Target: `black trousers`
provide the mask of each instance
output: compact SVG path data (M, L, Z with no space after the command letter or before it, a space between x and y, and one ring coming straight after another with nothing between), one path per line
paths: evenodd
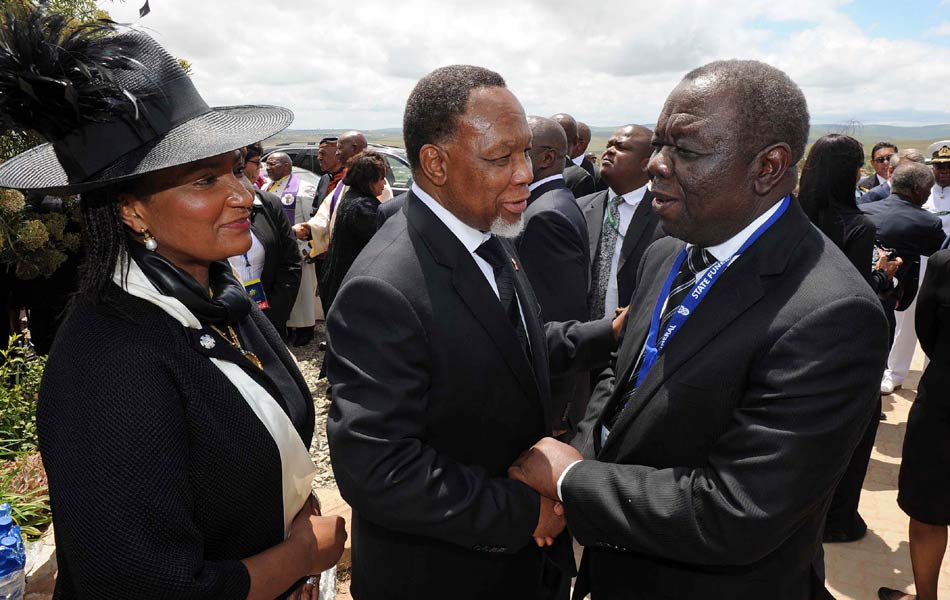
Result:
M879 423L878 415L881 411L881 395L876 394L877 399L874 411L862 437L850 460L845 472L837 486L826 518L825 531L838 533L859 535L866 530L866 525L858 513L858 506L860 497Z

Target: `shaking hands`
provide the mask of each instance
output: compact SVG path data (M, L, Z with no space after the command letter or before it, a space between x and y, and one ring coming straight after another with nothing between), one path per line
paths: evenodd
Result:
M582 458L579 452L572 447L547 436L524 452L508 469L509 478L521 481L541 494L541 505L538 525L533 535L537 546L550 546L567 525L564 508L558 498L557 489L557 482L563 472L568 466Z

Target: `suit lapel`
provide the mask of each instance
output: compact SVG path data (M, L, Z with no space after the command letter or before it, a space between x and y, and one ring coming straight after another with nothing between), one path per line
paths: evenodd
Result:
M530 196L528 202L529 205L546 193L552 190L560 188L565 188L567 187L563 178L559 178L545 183L539 186L530 192Z
M532 373L541 398L550 398L549 379L549 371L545 336L542 323L540 305L534 294L529 281L520 266L520 262L516 257L516 252L511 242L507 240L502 240L502 246L508 254L514 269L514 284L523 315L532 355ZM552 423L549 402L542 402L545 417L544 424Z
M622 270L627 260L637 246L641 238L648 233L648 229L653 230L654 220L650 217L654 214L652 210L652 193L648 189L638 205L627 228L618 261L618 272Z
M600 238L602 233L605 210L605 203L607 195L607 191L601 191L588 204L584 210L584 216L587 223L589 241L590 255L592 264L597 252Z
M764 296L763 277L778 274L784 271L790 254L789 249L799 242L810 225L796 202L792 202L783 216L748 250L727 269L684 325L663 351L637 390L629 408L622 411L601 451L609 451L623 436L613 434L629 426L651 401L660 386L666 383L684 363L703 349L723 330ZM671 267L672 261L683 245L677 245L677 250L663 262L654 279L646 302L648 308L639 314L634 327L636 348L625 355L627 363L615 385L629 389L630 372L644 342L652 313L661 286ZM612 400L620 393L615 388Z
M490 338L528 396L540 401L539 392L534 373L514 330L510 324L497 297L471 255L458 239L435 214L430 211L420 199L410 192L404 209L409 223L419 234L438 263L452 270L453 286L461 299L488 334ZM516 273L515 282L520 281Z

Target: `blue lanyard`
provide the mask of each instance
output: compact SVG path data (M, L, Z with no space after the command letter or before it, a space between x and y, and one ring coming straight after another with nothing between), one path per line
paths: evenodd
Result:
M715 262L704 274L701 280L697 282L671 317L666 328L658 340L659 326L665 302L669 294L673 283L687 254L685 246L677 257L657 299L643 352L643 359L635 381L638 388L645 377L658 358L658 353L662 350L672 337L683 325L717 280L725 268L735 260L783 215L790 203L790 196L785 196L776 212L764 223L758 227L734 255L727 260Z

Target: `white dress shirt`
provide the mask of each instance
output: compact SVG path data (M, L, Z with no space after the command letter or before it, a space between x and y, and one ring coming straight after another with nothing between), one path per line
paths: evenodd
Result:
M413 183L410 190L434 213L458 239L470 254L494 292L496 297L500 298L492 266L475 252L479 246L491 237L490 233L480 231L464 223L457 217L434 199L417 185ZM527 327L524 318L524 313L516 292L514 297L518 302L519 312L527 333Z
M618 235L616 241L609 272L604 304L605 308L604 317L613 318L615 310L619 305L619 291L617 275L621 250L624 240L623 235ZM639 204L642 200L649 186L645 185L623 195L624 202L618 206L619 218L618 229L624 236ZM604 224L609 219L609 208L613 199L618 196L612 189L608 189L607 202L604 213ZM625 303L630 299L624 299Z
M582 163L585 157L585 156L584 152L578 156L571 159L571 161L576 165L580 167Z
M726 269L738 258L735 254L757 229L777 212L782 203L778 202L757 218L737 234L720 244L705 249L718 261L727 261L722 270ZM561 486L565 476L572 467L580 461L575 461L566 468L559 477L557 483L557 492L559 499L563 500ZM607 427L602 425L600 433L602 448L605 443L609 434ZM706 271L702 271L696 275L696 281L700 280ZM615 385L629 385L629 382L615 382ZM661 312L666 311L665 300ZM694 244L687 244L687 248L692 246Z
M253 231L251 231L252 243L251 248L245 254L229 257L228 259L233 271L240 277L243 283L260 278L263 271L265 259L265 249Z
M562 179L563 181L563 173L559 173L547 177L532 183L529 186L529 191L533 191L537 188L546 183L553 180Z

